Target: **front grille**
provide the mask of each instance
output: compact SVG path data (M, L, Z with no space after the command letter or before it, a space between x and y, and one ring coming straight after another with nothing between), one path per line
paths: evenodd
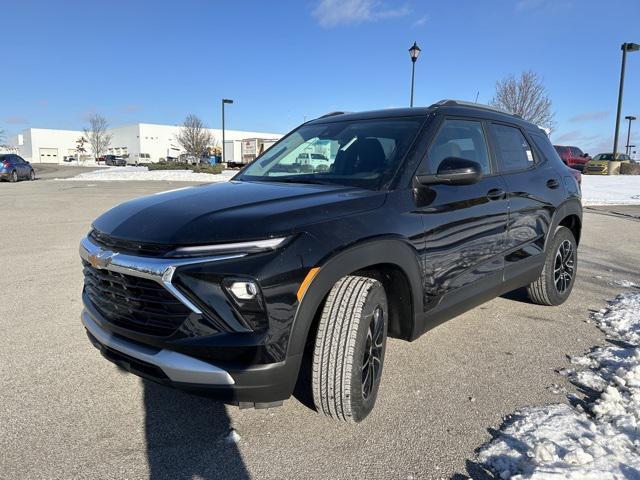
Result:
M191 311L159 284L154 281L106 270L100 270L93 267L87 262L83 260L84 283L85 291L95 308L110 322L118 326L143 333L161 336L166 336L172 333L191 315Z
M174 246L159 244L153 244L138 242L116 238L101 232L95 229L92 229L89 236L94 242L108 249L116 251L130 253L135 255L152 256L163 256L173 250Z

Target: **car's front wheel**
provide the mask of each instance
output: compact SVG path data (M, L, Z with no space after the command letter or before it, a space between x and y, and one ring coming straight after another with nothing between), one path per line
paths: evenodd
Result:
M312 384L314 403L318 411L337 420L349 422L360 422L372 411L377 397L383 367L388 325L388 307L386 294L383 285L375 279L354 275L349 275L339 280L330 291L323 309L316 338L313 361Z
M551 306L563 304L569 296L573 287L577 271L577 242L570 229L561 226L556 229L555 234L549 246L543 269L539 277L527 287L528 296L534 303Z
M29 179L32 181L34 181L36 177L35 175L35 171L33 170L31 170L29 175Z

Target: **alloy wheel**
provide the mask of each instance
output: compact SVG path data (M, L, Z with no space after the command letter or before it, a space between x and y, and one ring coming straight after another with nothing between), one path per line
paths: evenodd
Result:
M554 282L557 292L561 294L565 293L571 284L575 270L575 251L572 243L568 240L564 240L558 248L554 261Z
M382 353L384 338L384 311L380 305L376 305L370 320L366 341L362 366L362 391L363 399L367 400L372 393L376 384L380 377L382 368Z

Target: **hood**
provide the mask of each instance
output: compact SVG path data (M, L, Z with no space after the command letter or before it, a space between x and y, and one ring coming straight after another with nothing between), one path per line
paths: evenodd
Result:
M305 230L304 226L377 208L383 204L386 193L336 185L318 185L231 181L169 191L129 201L114 207L94 221L93 226L98 230L115 238L139 242L169 245L192 245L256 239L287 235Z

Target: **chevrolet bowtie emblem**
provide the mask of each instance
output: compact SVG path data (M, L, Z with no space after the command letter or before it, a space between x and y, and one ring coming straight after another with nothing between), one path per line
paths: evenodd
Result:
M87 260L94 268L98 269L102 269L107 267L111 262L114 256L114 252L110 251L101 250L99 253L93 254L88 255Z

